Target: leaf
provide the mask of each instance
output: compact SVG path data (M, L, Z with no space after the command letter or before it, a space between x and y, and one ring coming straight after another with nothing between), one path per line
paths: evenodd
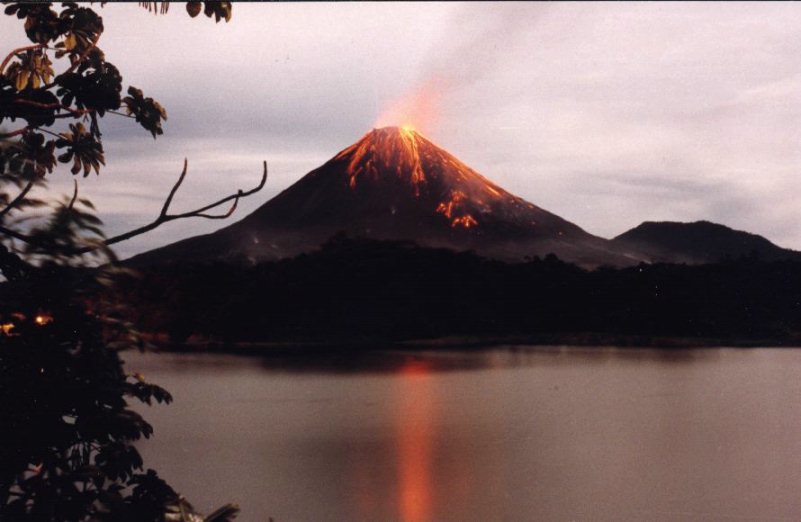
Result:
M122 102L125 106L128 114L134 116L136 121L144 128L151 132L154 139L157 135L163 134L162 121L167 119L167 113L164 107L150 97L145 98L141 90L131 86L128 90L129 96L123 98Z
M202 2L198 1L191 1L186 3L186 9L189 15L194 18L201 12L202 8Z
M64 44L64 48L67 50L71 50L75 48L77 44L76 41L75 35L71 32L65 39Z
M24 90L28 83L30 76L31 72L27 70L23 70L18 73L16 80L16 84L15 86L18 91Z

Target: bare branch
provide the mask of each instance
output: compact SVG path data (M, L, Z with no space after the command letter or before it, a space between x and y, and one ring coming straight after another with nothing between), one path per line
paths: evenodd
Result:
M63 138L64 136L60 134L58 134L47 129L36 127L37 132L41 132L49 134L57 138Z
M58 113L51 116L53 118L59 119L64 118L75 118L76 116L70 113ZM86 111L89 112L93 112L91 111Z
M121 112L112 110L106 110L106 113L112 114L132 119L135 119L135 116Z
M230 201L251 195L261 190L266 183L268 172L266 160L264 163L264 169L262 178L258 186L248 191L244 192L240 190L236 194L230 195L221 199L216 202L190 212L185 213L172 217L175 218L180 218L196 216Z
M169 193L160 212L159 217L166 217L171 203L173 199L175 194L182 183L186 175L188 166L188 161L186 157L184 160L184 165L181 174Z
M28 130L31 129L27 126L16 130L9 133L0 133L0 139L4 139L16 136L22 134Z
M67 207L68 209L72 210L78 196L78 183L76 179L73 179L74 185L74 191L73 196L70 202Z
M28 244L35 244L36 240L31 236L27 235L1 225L0 226L0 233Z
M0 219L7 214L19 204L33 187L36 181L36 178L32 178L26 185L18 195L4 208L0 212Z
M248 191L239 190L236 194L230 195L201 208L179 214L168 214L169 206L175 193L186 175L187 163L185 159L185 166L178 180L171 191L158 217L151 223L125 233L106 239L103 243L107 246L126 240L152 230L169 221L193 217L200 217L208 219L221 219L230 216L236 208L239 199L253 194L261 190L266 183L268 175L267 161L263 163L263 174L260 183L254 188ZM231 208L224 215L210 215L205 213L230 201L234 202ZM83 248L78 253L86 253L93 248Z
M73 116L81 116L95 111L92 109L75 109L59 103L43 103L25 99L18 99L14 99L14 103L31 106L44 109L59 109L67 111Z
M263 161L263 173L259 185L247 191L238 190L236 194L229 195L201 208L178 214L169 214L169 207L175 194L186 176L188 164L186 159L182 172L169 194L158 217L150 223L127 232L104 240L95 245L87 246L70 251L65 253L71 255L82 255L132 238L152 230L169 221L194 217L200 217L208 219L224 219L233 214L241 198L249 196L258 192L265 186L268 175L267 161ZM35 245L39 243L36 238L0 225L0 233L28 244ZM205 213L229 202L233 202L231 206L225 213L217 215ZM74 194L70 205L70 209L77 198L77 182Z
M3 73L8 63L16 54L30 50L48 47L46 44L36 44L29 46L21 47L13 50L5 57L3 61L0 65L0 74Z
M201 217L209 219L224 219L231 216L236 209L238 204L239 198L237 197L228 211L223 214L219 215L215 215L200 213L194 214L198 217ZM241 190L238 192L241 193Z

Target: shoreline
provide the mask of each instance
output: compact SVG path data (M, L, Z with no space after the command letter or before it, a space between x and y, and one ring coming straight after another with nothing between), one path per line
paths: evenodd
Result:
M195 338L179 344L170 341L162 334L145 336L158 352L177 353L228 353L240 355L269 355L306 354L347 351L365 352L383 350L426 351L447 351L463 349L484 350L502 347L553 347L566 346L589 347L612 347L624 349L651 349L678 350L720 348L801 348L801 337L794 336L785 338L710 338L632 335L617 335L593 333L573 333L567 334L490 336L486 335L448 336L426 339L391 340L385 339L363 339L320 341L248 341L226 342L218 340Z

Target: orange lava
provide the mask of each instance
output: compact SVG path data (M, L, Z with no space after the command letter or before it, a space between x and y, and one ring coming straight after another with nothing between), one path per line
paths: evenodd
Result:
M464 213L463 215L455 216L459 206L466 198L465 192L456 190L452 192L450 200L440 203L436 209L436 212L442 214L450 220L450 225L454 228L458 226L465 228L470 228L478 225L478 221L469 214Z
M349 187L354 188L357 184L358 180L363 177L377 179L381 172L394 171L400 178L408 178L413 187L416 196L420 196L420 187L427 182L419 152L417 132L410 127L406 126L398 129L391 128L387 129L374 130L375 139L363 139L339 153L334 159L351 156L347 167Z
M344 169L345 181L351 189L390 177L396 177L408 184L416 197L436 214L441 214L449 227L467 229L477 227L500 205L519 205L518 199L491 182L447 152L433 144L410 125L400 127L389 127L374 129L357 142L338 153L332 161L340 161Z
M436 212L444 214L448 219L452 218L455 206L459 204L465 198L465 194L461 191L454 191L451 196L450 200L446 202L441 202L437 208Z
M454 227L461 226L465 228L470 228L479 224L472 216L468 214L455 219L451 222L451 226Z

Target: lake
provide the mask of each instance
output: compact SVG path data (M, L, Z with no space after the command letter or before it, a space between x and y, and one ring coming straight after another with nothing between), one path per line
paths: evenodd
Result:
M801 520L801 349L709 349L675 350L557 347L501 347L479 350L341 352L254 357L214 354L125 354L126 367L169 389L176 398L172 406L137 407L155 427L155 437L139 445L147 466L153 467L203 513L229 501L241 505L240 521L407 521L553 520L558 521Z

